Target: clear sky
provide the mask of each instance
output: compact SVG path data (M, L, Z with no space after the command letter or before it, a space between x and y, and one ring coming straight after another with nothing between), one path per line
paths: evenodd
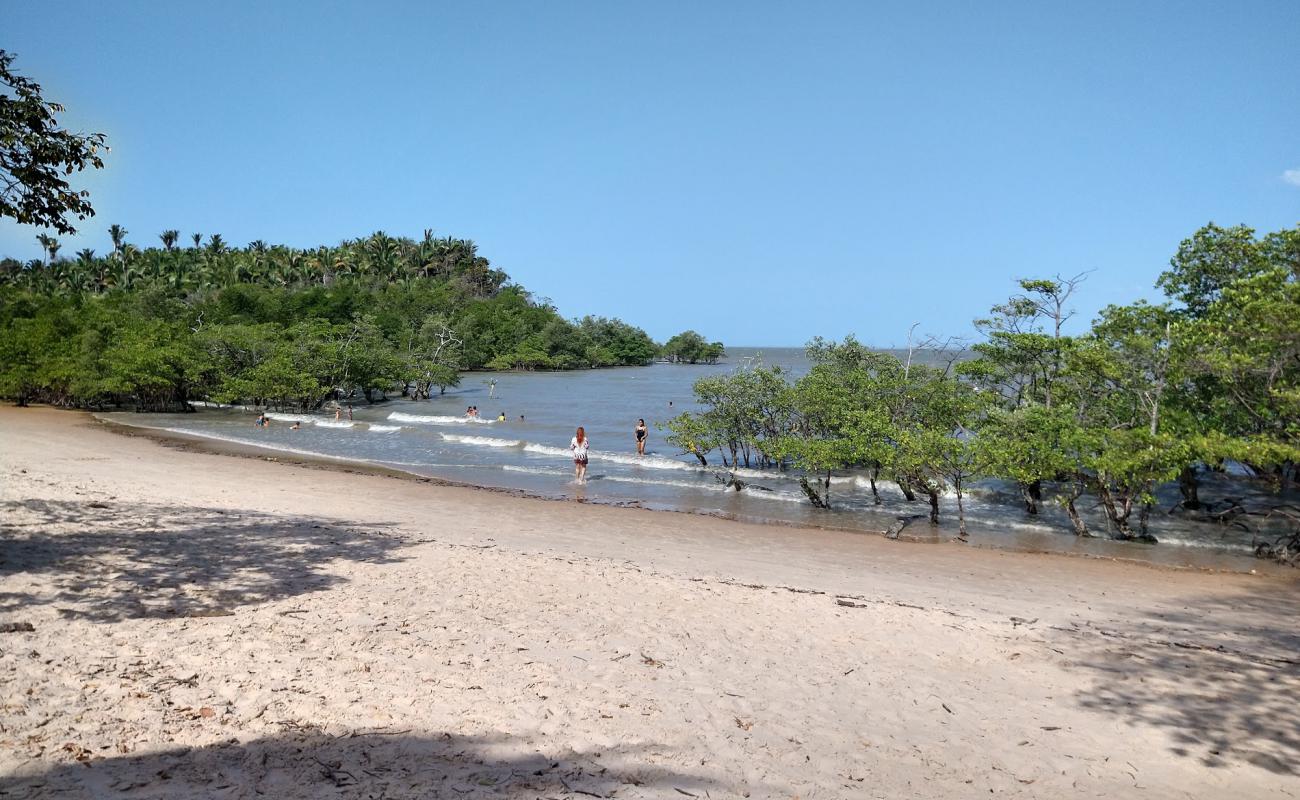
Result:
M688 326L732 344L799 344L815 334L902 343L912 322L931 333L970 334L970 320L1010 293L1013 278L1095 270L1079 304L1080 315L1145 294L1180 240L1208 221L1274 230L1300 223L1300 171L1300 123L1300 1L1273 2L621 3L32 2L7 0L0 29L0 46L18 54L17 66L66 106L71 127L107 132L113 149L106 169L83 181L99 212L63 250L109 249L106 227L120 222L137 245L153 245L164 228L303 247L384 231L418 238L424 228L477 240L482 254L569 317L592 313L621 316L661 339ZM0 221L0 255L36 258L35 230Z

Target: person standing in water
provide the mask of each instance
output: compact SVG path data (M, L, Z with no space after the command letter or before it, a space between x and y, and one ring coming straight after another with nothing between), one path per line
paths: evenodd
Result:
M645 447L648 431L645 421L642 417L638 423L635 429L636 446L638 455L645 456Z
M586 436L584 428L579 426L574 437L571 441L570 447L573 457L575 468L575 480L580 483L584 483L589 457L589 440Z

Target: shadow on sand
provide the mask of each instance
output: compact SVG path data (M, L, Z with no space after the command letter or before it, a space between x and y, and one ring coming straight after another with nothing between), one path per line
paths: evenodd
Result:
M525 741L509 737L413 736L403 732L363 732L334 737L313 729L293 729L280 736L242 743L226 742L198 748L182 748L141 756L119 756L62 764L27 773L0 777L0 796L80 798L231 798L262 797L287 799L329 797L386 798L537 798L618 797L704 797L718 786L712 779L682 774L647 762L658 749L652 746L628 746L582 754L548 755Z
M331 565L344 561L385 563L395 561L403 540L383 531L390 526L378 523L361 530L332 520L170 505L147 505L106 502L57 502L31 500L0 503L0 578L8 579L9 590L0 594L0 613L10 614L39 605L54 605L64 617L109 622L122 619L223 615L236 605L264 602L325 589L344 579L331 572ZM23 575L42 575L40 588L23 589Z
M1150 614L1134 611L1134 622L1121 633L1091 628L1057 631L1069 638L1079 667L1096 672L1093 682L1077 694L1082 707L1117 715L1131 724L1163 728L1173 737L1172 755L1197 758L1208 767L1221 766L1233 761L1249 763L1276 774L1300 775L1300 591L1300 585L1271 582L1256 593L1189 599L1179 612ZM1116 743L1117 755L1126 748L1122 741Z

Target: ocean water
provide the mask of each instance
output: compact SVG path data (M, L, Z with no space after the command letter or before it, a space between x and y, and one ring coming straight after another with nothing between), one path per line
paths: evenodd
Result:
M832 481L833 510L813 509L802 495L794 475L762 470L741 471L748 485L740 492L724 487L714 469L705 469L667 444L659 425L679 412L694 409L691 384L702 376L727 372L754 361L781 366L797 377L810 367L800 348L733 348L727 361L717 365L656 364L649 367L554 373L466 373L460 387L427 401L394 400L354 408L353 419L334 420L334 414L269 414L274 424L264 429L253 426L253 409L204 407L191 414L105 414L110 420L298 454L384 465L417 474L483 486L516 489L544 497L716 515L745 520L861 531L881 531L901 517L927 513L925 501L907 502L893 484L880 482L883 505L874 505L866 479L846 474ZM1252 556L1253 534L1240 529L1191 521L1166 511L1178 501L1176 486L1162 487L1151 528L1161 543L1155 545L1073 537L1064 514L1050 505L1038 516L1025 515L1013 486L981 481L964 497L972 544L1029 551L1053 551L1145 560L1166 564L1244 570L1269 568ZM956 497L950 491L942 500L943 523L935 527L920 519L907 526L904 537L945 542L957 533ZM575 485L568 445L577 425L584 425L592 444L587 483ZM1260 491L1210 475L1202 489L1203 499ZM638 418L644 418L651 429L646 457L636 456L634 431ZM1105 536L1105 519L1086 497L1080 507L1096 534ZM482 417L473 421L464 415L468 405L479 407Z

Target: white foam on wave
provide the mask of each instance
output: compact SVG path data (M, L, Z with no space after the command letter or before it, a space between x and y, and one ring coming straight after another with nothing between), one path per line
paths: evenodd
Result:
M697 466L686 462L660 456L649 455L645 456L590 450L589 455L591 460L657 469L669 469L689 471L699 471ZM570 449L534 443L526 443L523 448L526 452L571 458Z
M592 458L610 462L654 469L668 469L692 471L699 471L698 466L685 462L661 456L652 455L640 456L631 454L591 451Z
M571 453L568 449L533 443L529 443L524 446L524 451L546 455L553 455L558 456L571 457Z
M401 429L401 425L386 425L373 423L368 423L368 430L373 432L388 433L397 431Z
M160 429L169 432L261 448L269 450L313 457L325 458L342 461L369 463L377 463L368 460L354 457L337 455L289 447L262 441L255 441L189 429L165 427Z
M266 412L266 416L270 419L278 421L310 423L315 422L317 418L309 415L278 412Z
M421 424L439 425L478 424L491 424L494 420L461 416L439 415L427 415L411 414L403 412L393 412L388 415L388 420Z
M764 490L751 487L745 487L741 492L744 496L776 501L798 503L807 503L808 501L806 497L784 492L772 490Z
M354 426L356 422L350 421L341 421L316 419L312 421L314 425L322 427L335 428L350 428Z
M239 405L200 400L190 400L186 402L192 407L203 408L236 409L241 410L254 411L259 410L255 407L246 405Z
M572 474L571 470L557 468L539 467L533 467L513 465L506 465L502 468L506 471L533 474L545 475L568 476Z
M493 447L517 447L524 443L519 440L511 440L492 437L450 434L441 433L438 435L447 441L464 444Z
M444 468L465 468L473 465L401 461L385 459L381 460L363 458L355 456L345 456L290 447L264 441L256 441L201 431L181 428L166 427L154 429L180 434L250 446L273 451L354 463L401 467L417 467L425 469ZM143 425L137 427L152 427Z
M680 481L610 475L602 475L599 480L646 485L673 487L707 491L719 491L728 488L719 483L712 484L701 482Z
M719 467L718 469L731 472L740 477L745 477L757 479L786 479L794 477L774 470L765 470L749 468L736 468L733 470L728 470L724 467Z

